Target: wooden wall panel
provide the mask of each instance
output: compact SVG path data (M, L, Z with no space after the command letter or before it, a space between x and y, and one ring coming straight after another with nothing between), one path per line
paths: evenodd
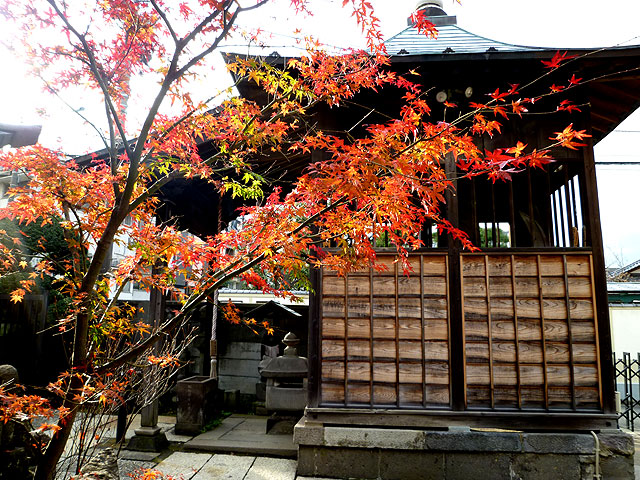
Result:
M477 408L570 408L575 410L600 408L601 394L593 288L590 255L578 253L558 253L554 254L463 254L461 264L465 353L466 406Z
M408 407L415 408L448 407L450 403L448 276L446 254L411 255L409 259L410 271L405 273L393 255L380 254L378 263L385 267L381 272L373 269L362 270L342 278L328 271L322 272L322 284L320 316L321 358L320 404L329 404Z
M602 402L599 354L595 327L596 315L590 255L583 253L528 253L500 253L462 254L460 262L462 319L450 319L448 261L445 253L412 254L409 259L411 271L405 272L392 255L380 254L379 260L385 270L364 269L343 278L326 271L321 274L320 321L320 405L365 407L441 409L451 407L451 368L450 321L462 322L464 367L460 374L464 388L466 409L572 409L578 411L598 411Z

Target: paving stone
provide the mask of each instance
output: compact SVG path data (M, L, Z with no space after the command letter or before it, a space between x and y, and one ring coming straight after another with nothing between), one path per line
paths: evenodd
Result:
M239 431L257 433L262 433L266 434L266 417L256 417L252 418L244 418L243 421L236 426L233 431Z
M119 456L120 459L128 460L145 461L150 462L160 455L158 452L149 452L129 450L124 449L120 451Z
M297 462L294 460L262 457L258 457L248 472L244 480L294 480L296 476L296 472Z
M181 475L184 477L184 480L190 480L208 461L211 457L211 454L175 452L168 457L160 462L156 468L165 475L169 475L177 477Z
M150 461L144 461L124 459L120 458L118 461L118 467L120 479L124 480L129 479L131 474L142 469L147 469L155 467L155 463Z
M194 436L184 435L179 435L175 433L175 426L173 425L168 429L165 432L167 440L172 443L185 443L192 439Z
M335 480L335 478L323 477L314 477L302 476L298 476L297 475L296 480Z
M246 478L247 473L253 464L256 458L252 456L240 456L216 454L212 456L191 480L209 480L213 479L220 480L241 480Z

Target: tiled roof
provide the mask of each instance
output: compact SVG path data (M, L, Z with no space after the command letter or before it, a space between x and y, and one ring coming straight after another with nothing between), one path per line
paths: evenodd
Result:
M429 17L436 24L438 31L437 39L428 38L411 25L385 42L389 56L401 55L460 54L469 54L491 52L521 52L542 51L549 50L544 48L513 45L493 40L471 33L455 24L455 17L450 16L442 17Z
M609 273L609 277L614 278L617 276L628 273L637 269L640 267L640 260L637 260L625 266L612 271Z

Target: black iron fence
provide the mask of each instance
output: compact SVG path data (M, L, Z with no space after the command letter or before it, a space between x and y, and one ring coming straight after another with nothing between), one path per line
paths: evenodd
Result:
M614 353L614 362L616 373L616 388L620 398L620 411L618 420L620 428L627 428L634 432L636 427L640 428L640 353L636 354L637 358L633 360L630 353L624 352L621 358L616 358Z

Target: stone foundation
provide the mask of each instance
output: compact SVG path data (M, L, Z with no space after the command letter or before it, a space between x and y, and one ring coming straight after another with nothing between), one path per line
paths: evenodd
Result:
M465 427L451 427L446 430L419 430L392 428L386 429L356 426L350 427L329 426L306 420L304 416L295 427L294 441L298 446L298 475L337 478L424 480L452 480L478 478L485 480L564 480L593 480L595 471L596 459L596 441L590 433L528 433L524 432L470 429ZM631 436L618 429L597 434L600 445L599 458L601 478L609 480L634 479L633 457L634 447Z

